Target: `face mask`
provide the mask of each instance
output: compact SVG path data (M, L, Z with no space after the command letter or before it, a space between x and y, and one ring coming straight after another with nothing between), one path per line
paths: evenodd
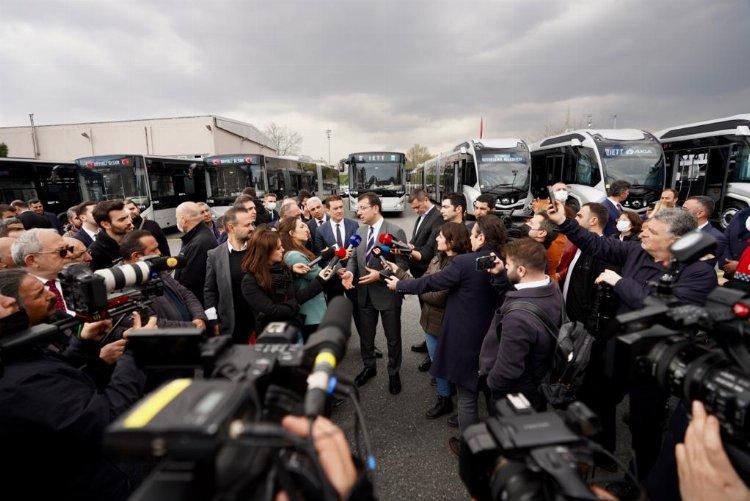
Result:
M569 195L569 192L565 190L559 190L554 192L555 198L556 200L560 202L564 202L568 199Z
M265 204L266 209L270 211L275 210L277 203L275 202L269 202Z
M629 231L631 228L631 223L628 221L618 221L616 225L618 231L623 232Z

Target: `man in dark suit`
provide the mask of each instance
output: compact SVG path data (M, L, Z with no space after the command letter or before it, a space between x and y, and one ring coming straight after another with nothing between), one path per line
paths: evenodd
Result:
M230 335L236 343L246 344L255 326L255 320L251 309L245 300L241 290L241 284L244 273L240 265L246 254L247 244L253 229L253 217L244 207L231 207L225 214L225 226L228 238L227 242L207 252L206 275L204 290L204 304L208 320L217 322L213 329L215 334Z
M266 222L277 222L280 218L279 213L276 209L277 205L277 197L275 193L271 192L267 192L263 198L263 203L264 211L266 214Z
M609 214L609 218L605 228L604 235L608 236L619 233L616 227L617 220L621 215L623 210L621 205L627 198L629 194L630 183L623 180L615 180L610 186L607 197L601 202L607 210Z
M11 203L17 210L16 218L21 221L26 231L33 228L53 228L51 222L47 218L32 211L26 202L19 200L17 200Z
M76 213L82 223L81 228L72 237L82 242L87 248L91 246L100 230L93 216L93 210L97 203L93 201L84 201L76 207Z
M109 200L97 203L92 212L93 218L101 229L96 238L89 248L89 252L92 258L91 265L92 271L111 267L121 259L119 246L123 239L133 228L132 220L129 212L125 210L123 200Z
M727 242L724 233L715 228L710 222L710 218L714 210L715 204L712 198L705 196L694 196L688 198L683 204L683 208L689 212L696 220L699 229L703 232L707 233L712 236L717 240L717 245L715 249L712 253L713 257L705 261L713 267L716 265L719 259L724 255Z
M307 199L306 206L310 214L310 220L306 223L310 229L312 246L313 252L318 253L319 251L314 244L318 229L325 225L328 221L330 219L326 212L326 207L318 196L314 196Z
M125 209L130 213L132 220L135 229L142 229L150 232L151 234L157 241L159 250L162 256L168 256L172 254L166 236L159 224L154 221L148 219L144 219L140 214L140 207L131 199L126 199L124 202Z
M182 245L180 252L187 260L185 267L175 270L175 279L189 289L204 304L204 284L206 279L207 253L218 245L217 241L210 229L205 225L198 205L194 202L184 202L176 208L177 229L185 234L181 237Z
M48 220L50 223L50 227L57 230L61 235L64 231L59 219L56 215L50 212L45 212L43 204L40 199L31 199L29 202L29 206L32 211Z
M748 224L748 218L750 218L750 207L747 207L734 215L724 233L726 244L723 256L719 256L719 264L724 270L726 275L731 275L735 273L740 257L747 246L748 239L750 239L750 224Z
M318 253L327 248L336 246L336 248L346 248L350 237L356 233L360 225L355 221L344 217L344 203L342 198L337 195L332 195L326 199L325 204L328 210L328 219L326 223L318 227L314 235L314 252Z
M360 277L357 284L360 344L364 368L354 380L359 387L376 375L376 359L374 343L379 315L382 320L384 332L387 339L388 355L389 393L398 394L401 390L401 382L399 374L401 362L401 308L402 298L391 293L381 278L379 271L382 267L372 252L381 234L392 234L398 241L406 242L406 235L401 228L384 220L381 214L382 206L380 199L376 194L368 192L358 196L357 211L361 224L358 233L362 239L362 243L347 264L347 270ZM403 269L408 269L408 262L404 256L395 256L396 263Z

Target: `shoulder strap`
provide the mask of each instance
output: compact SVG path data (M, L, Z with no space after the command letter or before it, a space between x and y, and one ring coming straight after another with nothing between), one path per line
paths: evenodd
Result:
M514 301L501 310L504 316L512 311L522 310L530 313L540 321L553 338L557 341L557 333L558 329L552 322L548 315L540 308L536 305L532 303L524 301Z

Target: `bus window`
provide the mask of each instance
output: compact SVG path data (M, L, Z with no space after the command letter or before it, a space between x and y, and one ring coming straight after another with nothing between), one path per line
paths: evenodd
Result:
M730 181L735 182L750 182L750 146L746 144L739 145L733 153L733 159L734 165L730 174Z
M462 161L463 170L462 174L462 184L468 186L472 187L476 185L477 181L476 168L474 161L472 157L468 157Z
M594 186L600 182L601 178L597 161L593 150L588 148L580 148L578 151L578 157L576 165L575 178L575 183L587 186Z

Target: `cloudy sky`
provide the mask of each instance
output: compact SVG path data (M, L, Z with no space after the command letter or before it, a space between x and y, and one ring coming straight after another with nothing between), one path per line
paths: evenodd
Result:
M518 136L537 140L550 127L561 128L568 114L574 126L591 118L595 127L610 127L615 113L618 126L651 129L750 111L750 0L447 1L318 1L181 0L167 1L0 0L0 126L27 124L29 112L42 124L215 113L263 126L272 120L302 133L304 154L327 158L326 128L333 129L332 156L334 161L352 151L374 149L404 150L418 142L437 152L478 134L480 116L484 118L486 137Z

